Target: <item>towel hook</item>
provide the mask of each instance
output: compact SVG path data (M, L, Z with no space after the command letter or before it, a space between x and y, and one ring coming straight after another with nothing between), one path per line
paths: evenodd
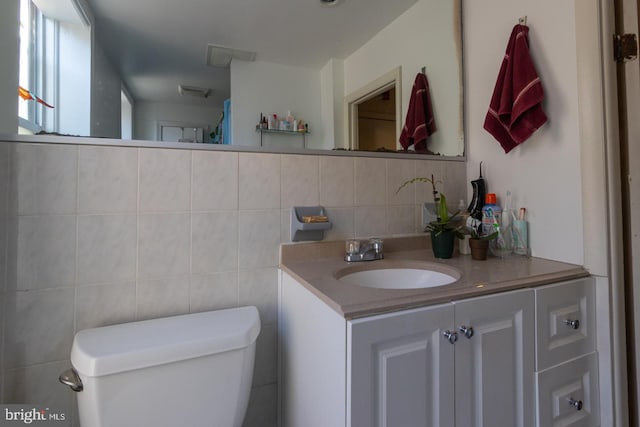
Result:
M526 27L527 23L527 17L526 15L521 17L520 17L518 21L520 25L525 25Z
M424 65L421 69L421 73L426 75L426 68Z

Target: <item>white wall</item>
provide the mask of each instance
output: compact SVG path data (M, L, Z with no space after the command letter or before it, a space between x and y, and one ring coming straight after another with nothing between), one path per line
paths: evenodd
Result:
M483 161L484 175L490 192L496 192L500 200L511 189L517 207L527 207L530 227L530 244L534 256L582 264L583 254L580 142L578 115L578 100L574 3L549 0L527 1L486 0L482 2L464 1L464 47L467 154L468 158L467 173L470 179L477 177L479 161ZM531 52L545 91L544 109L549 119L548 123L521 146L506 154L492 136L483 129L484 118L487 111L499 69L512 28L518 21L518 17L527 14Z
M322 125L324 132L324 142L321 144L322 148L331 149L335 147L348 148L344 138L344 61L333 58L321 70L321 97L322 119Z
M333 148L323 146L326 132L322 124L320 81L320 71L259 61L253 62L231 61L231 119L233 145L259 146L260 135L254 130L261 113L268 114L273 113L283 117L289 109L294 116L309 123L310 135L307 135L307 148ZM302 138L294 135L264 135L264 145L270 147L302 147Z
M2 4L2 13L0 13L0 53L1 57L0 64L0 134L16 134L18 127L18 98L17 94L19 61L19 43L18 39L19 29L19 0L4 0Z
M460 80L452 76L452 70L458 69L459 63L457 43L457 9L454 1L437 2L420 0L412 7L344 61L344 87L346 96L397 67L402 66L402 122L405 119L412 87L416 74L426 67L435 119L438 131L430 137L429 147L432 151L447 155L456 155L464 151L464 143L460 119L462 102ZM454 37L448 36L454 27ZM448 16L450 20L441 18Z
M157 128L158 122L177 122L198 125L208 126L208 131L206 135L213 130L222 112L222 106L216 107L182 104L173 104L138 101L134 105L134 139L147 140L156 140ZM121 100L118 96L118 104Z
M91 104L91 136L100 137L117 138L121 138L121 92L122 82L118 73L110 61L97 41L94 44L94 51L92 79L91 84L92 89Z

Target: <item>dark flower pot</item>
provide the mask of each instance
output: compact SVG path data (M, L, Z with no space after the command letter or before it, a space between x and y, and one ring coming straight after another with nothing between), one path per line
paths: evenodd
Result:
M469 243L471 254L472 259L477 260L487 260L487 255L489 243L489 240L475 239L471 238L473 239L469 239Z
M446 259L451 258L453 252L455 235L452 230L449 230L438 233L431 233L431 239L432 249L435 257L437 258Z

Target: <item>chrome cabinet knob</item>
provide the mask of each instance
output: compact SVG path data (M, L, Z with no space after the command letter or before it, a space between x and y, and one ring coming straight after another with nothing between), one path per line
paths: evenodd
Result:
M580 400L576 400L572 398L569 398L568 401L569 405L573 407L578 411L582 410L583 406L583 402Z
M575 330L579 329L580 325L580 321L576 319L574 320L569 319L565 319L564 323L569 327Z
M463 325L459 327L459 331L463 333L465 337L469 339L474 335L474 331L473 327L470 326L468 327L464 325Z
M447 330L443 332L443 334L444 338L448 340L450 344L456 344L454 343L458 340L458 336L457 332L448 330Z

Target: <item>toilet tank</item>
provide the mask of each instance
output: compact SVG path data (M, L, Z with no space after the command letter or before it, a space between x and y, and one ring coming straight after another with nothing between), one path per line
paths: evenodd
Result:
M191 314L116 325L80 331L75 336L71 353L71 362L81 379L84 391L77 393L80 423L82 427L173 426L211 426L230 427L241 426L249 399L255 354L255 342L260 330L259 316L256 307L242 307L231 309Z

